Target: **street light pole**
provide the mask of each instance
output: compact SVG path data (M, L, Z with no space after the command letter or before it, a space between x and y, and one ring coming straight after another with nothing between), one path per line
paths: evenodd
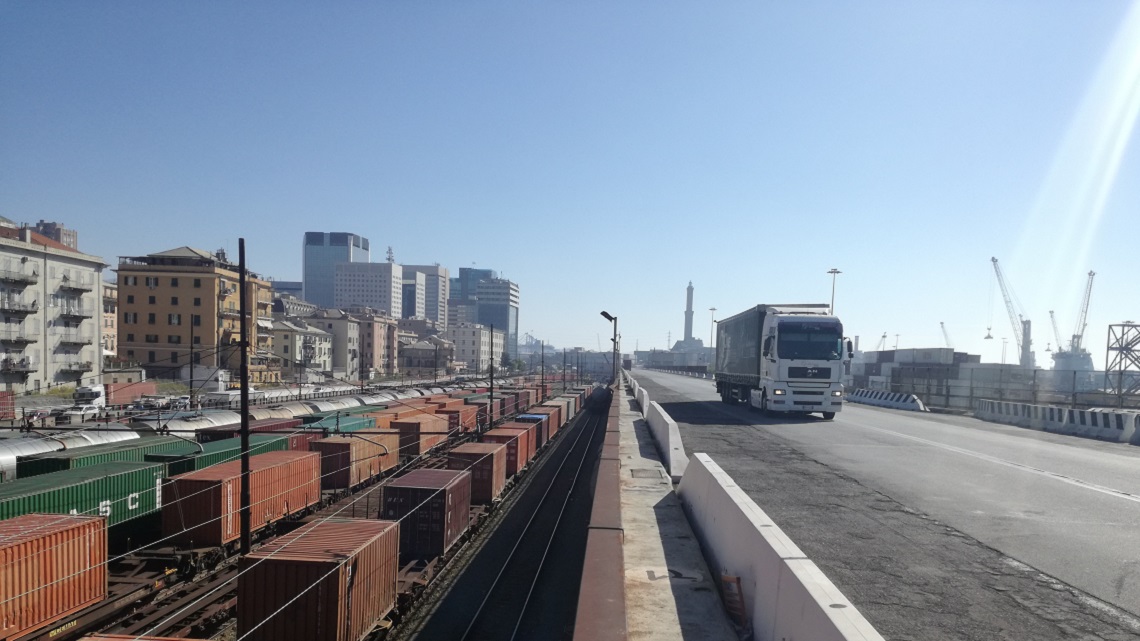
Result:
M710 334L709 349L713 351L709 352L715 355L715 344L714 340L715 336L715 312L718 308L713 307L709 308L710 314ZM715 359L710 357L710 363Z
M829 314L834 315L834 305L835 295L836 279L837 275L841 274L842 272L836 268L831 268L827 273L833 276L831 299L831 303L829 309Z
M613 377L612 382L616 382L618 378L618 356L617 323L618 317L610 314L602 310L601 315L613 324Z

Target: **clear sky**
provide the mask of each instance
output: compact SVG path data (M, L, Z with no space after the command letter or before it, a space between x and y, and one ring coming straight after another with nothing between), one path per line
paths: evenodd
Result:
M371 239L376 260L392 245L398 262L494 268L521 285L520 329L563 346L597 347L610 331L599 310L619 315L625 349L662 347L682 334L685 285L696 286L696 336L708 339L710 306L722 317L761 302L827 302L831 267L841 268L836 305L848 332L872 348L885 331L903 347L941 346L940 320L958 347L999 361L1002 336L1013 338L988 259L997 255L1028 316L1035 321L1038 361L1047 363L1048 311L1055 308L1064 334L1071 333L1087 271L1098 271L1086 341L1102 368L1107 323L1139 319L1136 246L1140 214L1140 146L1134 125L1140 106L1140 3L1108 0L777 2L105 2L0 1L0 213L17 221L56 220L78 229L82 251L116 259L185 245L236 250L237 237L246 236L252 270L280 279L299 280L302 233L308 230L357 232ZM991 323L996 341L981 340Z

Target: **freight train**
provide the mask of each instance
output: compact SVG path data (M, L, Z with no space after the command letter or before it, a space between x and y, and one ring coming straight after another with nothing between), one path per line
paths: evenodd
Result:
M497 385L493 398L484 389L428 390L397 399L366 396L337 399L338 407L302 401L289 418L267 416L253 421L259 429L251 438L251 528L265 544L255 554L242 558L243 566L279 549L290 555L308 549L306 541L342 540L345 555L361 555L362 563L381 563L374 594L395 593L392 568L418 563L422 568L449 554L479 516L591 398L592 388L579 387L543 402L548 390L526 380L509 387ZM104 628L124 608L213 569L236 555L240 445L233 424L193 424L185 437L169 427L143 422L131 441L20 457L16 465L24 478L0 485L0 564L21 582L0 582L0 640L74 639L85 629ZM268 600L294 598L273 569L242 574L238 592L264 596L238 600L238 621L254 621ZM163 568L149 587L136 578L126 579L130 589L108 592L108 573L115 588L115 568L156 565ZM253 633L250 639L337 638L266 627ZM112 559L111 552L149 539L143 533L147 522L160 524L152 546ZM353 625L370 628L392 608L383 596ZM40 577L23 565L55 568L52 577ZM368 525L342 517L366 518Z

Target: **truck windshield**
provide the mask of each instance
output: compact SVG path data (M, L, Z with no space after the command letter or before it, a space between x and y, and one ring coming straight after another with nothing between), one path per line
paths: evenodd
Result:
M832 323L780 323L778 330L777 355L780 359L826 360L840 360L843 352L842 341L842 326Z

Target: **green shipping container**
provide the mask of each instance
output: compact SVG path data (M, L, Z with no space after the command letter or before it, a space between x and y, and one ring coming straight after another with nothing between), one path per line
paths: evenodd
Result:
M369 405L334 411L320 412L300 417L303 424L315 423L330 418L334 419L338 413L342 419L344 418L381 410L386 409L389 405Z
M162 465L134 462L114 462L16 480L0 485L0 520L35 512L73 514L107 517L109 527L156 512L161 506L161 486L164 470Z
M370 417L342 416L338 417L327 417L316 422L303 425L303 429L308 430L328 430L330 434L338 431L343 432L353 432L365 429L373 429L376 423L375 419Z
M194 443L183 442L184 447L167 452L147 454L144 459L149 462L162 463L166 468L166 476L173 476L205 468L214 465L240 459L241 453L241 437L236 437L201 444L201 452ZM281 451L289 449L289 440L286 436L257 434L250 436L250 455L252 456L272 451Z
M98 464L122 461L144 462L146 454L174 451L185 448L188 444L184 438L167 437L147 437L122 443L115 443L39 454L18 458L17 463L17 477L21 478L92 466Z

